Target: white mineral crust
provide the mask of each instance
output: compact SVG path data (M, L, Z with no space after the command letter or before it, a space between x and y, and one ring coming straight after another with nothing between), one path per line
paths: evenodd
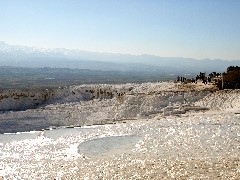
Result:
M62 128L40 131L34 131L30 133L0 134L0 179L137 179L240 179L240 90L211 91L211 85L193 85L189 87L170 82L110 85L80 85L57 90L56 94L36 109L29 109L25 111L15 111L0 113L0 121L5 122L12 120L24 123L32 123L32 127L37 127L44 123L54 126L72 126L81 125L81 127L71 128ZM11 107L14 99L10 98L9 103L7 99L1 102L0 107ZM92 94L89 90L95 90Z

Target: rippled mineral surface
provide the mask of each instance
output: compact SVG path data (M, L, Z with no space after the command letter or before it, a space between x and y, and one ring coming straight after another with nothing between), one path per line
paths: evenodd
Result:
M206 111L208 112L189 113L172 116L156 116L152 119L130 120L124 123L111 124L107 125L89 126L77 128L63 128L39 132L0 135L0 177L3 179L240 179L240 125L240 114L226 111Z

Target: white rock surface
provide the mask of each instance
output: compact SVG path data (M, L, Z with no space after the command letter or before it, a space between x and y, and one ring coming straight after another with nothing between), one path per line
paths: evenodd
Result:
M16 128L23 124L29 127L40 127L44 125L53 126L79 124L93 124L111 122L119 122L116 124L111 124L91 126L84 126L80 128L63 128L44 131L37 131L29 133L7 134L0 134L0 178L7 179L115 179L197 179L240 179L240 173L240 114L240 90L227 90L214 92L210 89L200 90L188 90L180 84L168 83L157 83L132 84L118 85L88 85L76 86L58 90L58 95L53 96L39 108L25 111L7 112L0 114L0 123L6 126L4 130L11 129L14 124ZM85 142L91 142L83 151L80 145ZM110 143L103 151L104 143ZM129 142L125 139L119 137L129 137ZM101 149L93 151L94 146ZM103 92L112 92L113 96ZM138 137L134 141L130 137ZM98 90L92 93L88 90ZM6 100L4 105L8 105ZM113 137L117 137L115 142Z

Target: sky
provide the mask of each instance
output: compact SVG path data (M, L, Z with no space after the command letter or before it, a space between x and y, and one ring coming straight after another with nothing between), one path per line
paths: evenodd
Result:
M32 46L36 47L78 49L87 51L117 53L128 54L147 54L165 57L186 57L200 59L208 58L213 59L240 60L240 0L0 0L0 41L4 41L9 44Z

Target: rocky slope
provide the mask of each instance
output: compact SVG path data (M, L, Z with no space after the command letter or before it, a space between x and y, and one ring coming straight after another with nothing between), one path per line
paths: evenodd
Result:
M60 88L56 90L23 90L19 91L13 90L0 93L0 109L2 112L0 115L1 133L6 132L11 132L31 130L38 130L52 126L84 125L89 124L100 124L131 119L146 119L161 115L162 116L183 114L189 111L224 109L231 107L239 108L240 96L239 90L216 91L212 85L194 84L182 84L170 82L161 82L157 83L130 84L110 85L85 85Z

